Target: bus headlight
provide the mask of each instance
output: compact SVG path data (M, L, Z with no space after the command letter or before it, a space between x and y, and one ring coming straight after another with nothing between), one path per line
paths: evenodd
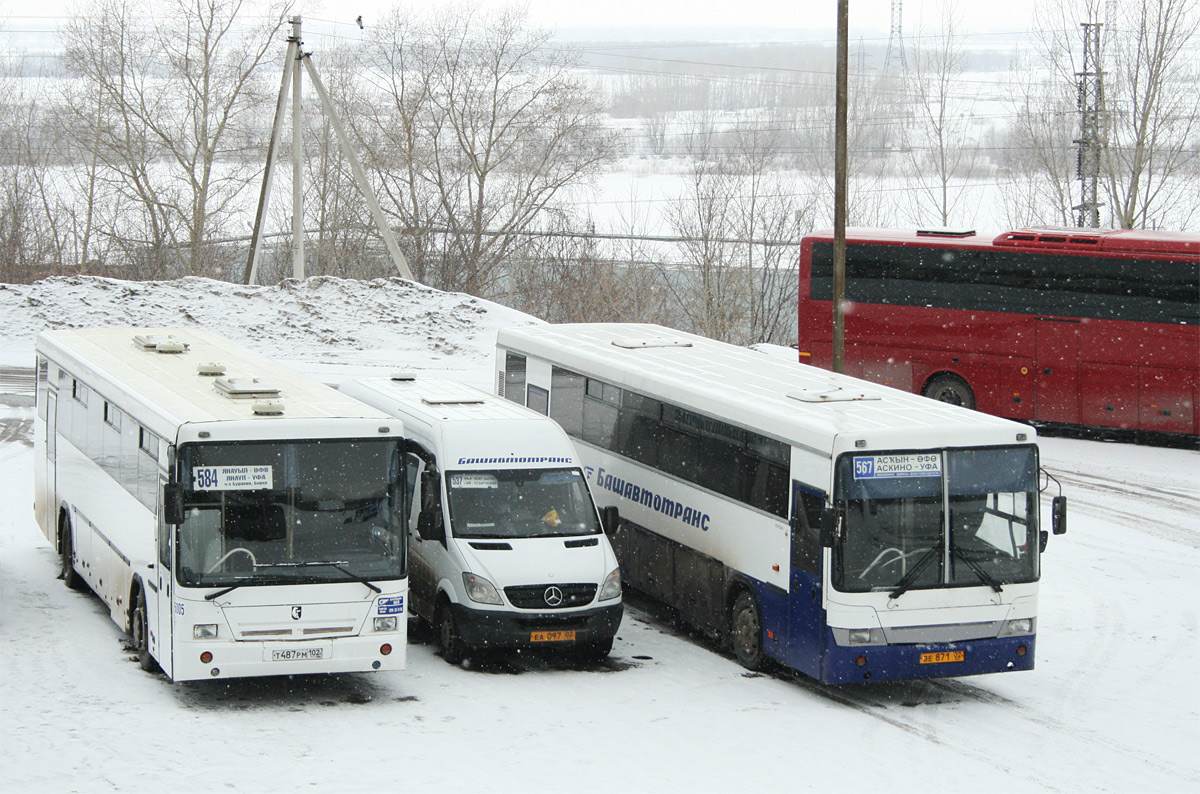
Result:
M486 604L503 605L503 602L498 592L492 583L484 578L464 571L463 579L466 592L471 601Z
M396 631L397 627L397 618L393 616L386 617L374 617L374 632L387 632Z
M999 636L1004 637L1034 634L1035 620L1032 618L1025 618L1006 621L1001 630Z
M612 600L621 596L622 592L620 574L619 568L614 570L607 576L600 589L598 599L600 601Z
M873 646L886 645L887 641L882 629L876 628L842 629L836 628L833 630L835 641L839 646Z
M218 624L195 624L193 627L193 638L197 640L214 639L218 636Z

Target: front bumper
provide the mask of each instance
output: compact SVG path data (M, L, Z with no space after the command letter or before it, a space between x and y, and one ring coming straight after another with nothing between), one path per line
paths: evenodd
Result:
M521 647L576 646L607 641L615 635L623 614L623 605L619 601L613 605L568 612L522 612L479 610L456 604L451 605L459 636L466 645L477 648L508 648ZM533 642L533 632L575 631L574 642Z

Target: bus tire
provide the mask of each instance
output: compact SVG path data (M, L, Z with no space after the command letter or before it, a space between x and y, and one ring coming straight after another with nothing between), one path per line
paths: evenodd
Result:
M86 587L84 580L75 570L73 565L74 557L73 534L70 520L65 511L60 518L59 528L60 573L58 578L64 581L65 585L72 590L82 590Z
M134 600L134 606L130 622L130 632L132 641L141 669L152 673L158 671L158 666L149 650L148 613L143 589L138 586Z
M734 653L739 663L747 669L754 671L762 670L765 660L762 642L762 623L757 603L749 592L741 590L734 599L730 612L730 637Z
M438 609L435 621L439 645L444 661L455 666L461 664L466 655L466 647L462 640L451 608L448 602L442 602Z
M975 397L970 387L963 379L956 375L947 373L943 373L932 378L926 385L922 392L923 396L943 402L969 409L975 409Z

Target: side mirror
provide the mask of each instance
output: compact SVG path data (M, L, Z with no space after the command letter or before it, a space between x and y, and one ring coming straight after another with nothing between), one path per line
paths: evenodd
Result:
M822 548L832 548L835 544L838 521L838 512L832 505L825 505L822 509L820 520L820 544Z
M1066 534L1067 526L1067 498L1064 496L1055 496L1052 501L1052 526L1053 534L1058 535Z
M435 541L445 543L445 532L440 507L422 509L418 516L417 533L422 540Z
M163 486L162 506L165 524L178 525L184 521L183 497L183 488L179 483L169 482Z
M614 536L618 531L620 523L619 509L615 506L608 506L600 509L602 529L608 536Z

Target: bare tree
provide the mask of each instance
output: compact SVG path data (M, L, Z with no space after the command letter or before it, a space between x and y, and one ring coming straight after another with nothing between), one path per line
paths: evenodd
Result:
M111 186L117 196L104 233L122 245L138 276L169 276L187 273L225 277L224 266L211 245L212 239L227 231L237 202L261 165L247 155L260 151L254 132L262 97L257 75L290 6L276 7L264 23L251 23L243 11L243 0L179 0L151 6L147 0L101 0L68 23L64 33L67 68L95 101L79 107L80 148L94 153L98 163L98 178Z
M1106 125L1101 177L1110 223L1120 227L1192 228L1199 212L1195 198L1200 187L1200 154L1195 143L1200 121L1200 98L1195 90L1200 70L1190 52L1200 26L1200 10L1194 0L1078 0L1066 3L1045 1L1038 5L1038 51L1046 65L1059 82L1074 87L1081 69L1082 43L1081 22L1098 22L1105 26L1101 55Z
M1071 192L1076 176L1077 159L1071 147L1079 131L1076 95L1075 89L1059 80L1050 80L1025 57L1019 57L1014 63L1008 96L1013 121L998 142L998 162L999 192L1005 219L1012 228L1050 224L1070 227L1075 222Z
M979 148L971 132L973 94L962 89L961 81L967 65L967 56L957 32L960 15L954 2L946 2L939 10L940 31L933 37L917 36L922 44L909 52L910 71L906 85L911 97L915 118L905 129L906 181L912 188L917 205L912 208L914 223L922 223L931 218L935 224L945 227L966 214L969 191L966 180L974 176L979 165Z
M511 9L485 13L471 5L444 9L427 22L413 23L396 14L377 29L369 57L388 103L388 112L371 120L376 128L368 137L372 163L406 226L436 229L441 240L416 246L422 261L416 269L433 285L493 297L507 290L508 266L521 255L527 231L548 223L564 193L589 182L613 154L612 136L603 127L600 106L573 72L574 60L565 50L548 46L549 32L527 30L525 12Z

